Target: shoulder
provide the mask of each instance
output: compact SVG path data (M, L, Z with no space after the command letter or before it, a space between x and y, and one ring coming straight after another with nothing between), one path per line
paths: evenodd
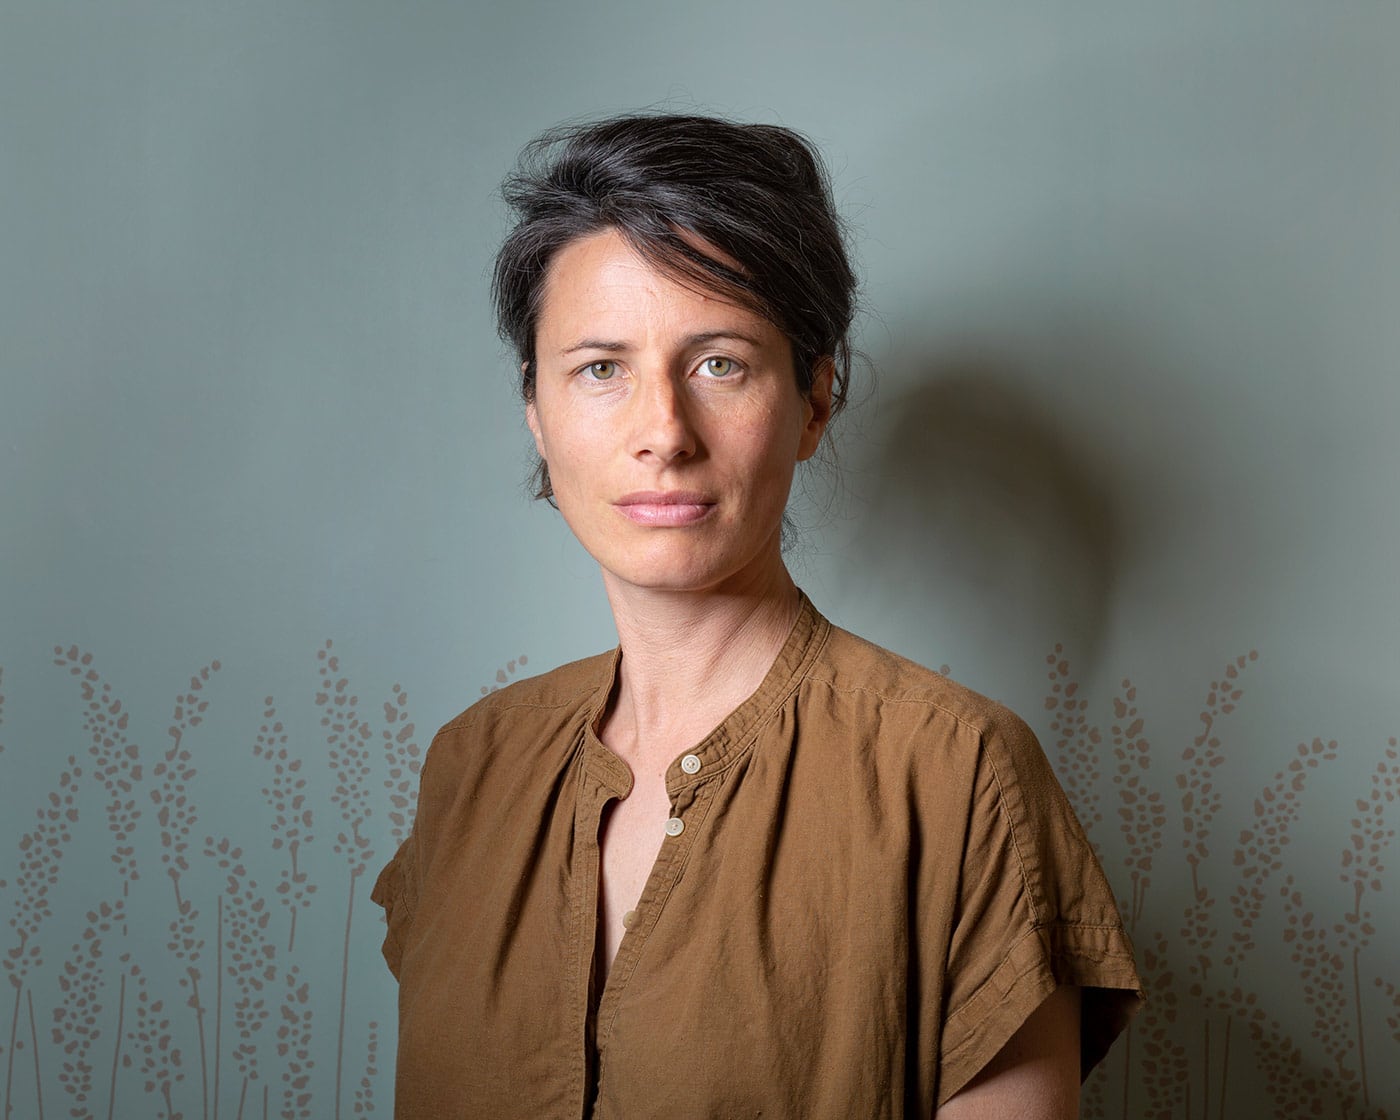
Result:
M529 721L534 713L568 711L587 706L611 680L616 656L615 652L608 652L562 665L545 673L511 683L484 696L444 725L438 733L439 737L449 736L475 725L513 719Z
M537 676L514 682L485 696L442 726L435 736L424 764L424 790L430 781L454 784L467 769L477 769L506 757L525 767L533 766L542 755L569 751L589 718L602 706L611 682L617 655L611 652L572 662Z
M906 718L938 723L981 746L989 744L1018 751L1028 748L1039 754L1034 733L1020 717L1006 705L954 681L948 677L834 625L806 680L813 687L827 690L840 703L861 709L864 718L874 711L889 718L904 708Z

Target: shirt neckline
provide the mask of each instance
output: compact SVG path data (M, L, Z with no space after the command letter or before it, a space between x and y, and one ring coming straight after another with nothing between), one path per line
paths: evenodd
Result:
M704 737L671 760L666 768L666 785L670 794L716 774L749 748L759 728L794 691L824 643L832 626L799 588L799 611L786 639L759 686ZM631 792L633 781L630 767L597 737L597 727L617 681L622 652L620 646L613 650L606 673L587 710L583 739L585 760L599 777L622 798ZM701 765L693 774L682 769L681 760L694 755Z

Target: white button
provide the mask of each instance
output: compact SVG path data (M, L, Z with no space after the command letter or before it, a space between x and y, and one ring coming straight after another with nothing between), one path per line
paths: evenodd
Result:
M687 754L681 760L680 765L683 771L687 774L696 774L701 768L701 760L694 754Z
M678 836L683 832L685 826L683 821L679 818L674 817L667 820L665 826L665 830L668 835L673 837Z
M635 922L637 917L637 912L634 908L625 912L622 918L622 923L625 928L631 928Z

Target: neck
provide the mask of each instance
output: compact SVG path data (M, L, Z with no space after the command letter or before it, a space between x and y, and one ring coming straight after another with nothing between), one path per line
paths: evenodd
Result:
M725 591L671 592L620 586L604 577L623 652L616 698L604 720L603 741L628 761L665 761L700 740L756 689L768 672L794 624L799 608L799 592L785 568L779 565L768 578Z

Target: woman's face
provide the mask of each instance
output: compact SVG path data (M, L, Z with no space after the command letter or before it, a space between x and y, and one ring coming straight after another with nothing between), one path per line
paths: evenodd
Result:
M527 420L548 470L556 503L573 532L601 566L610 591L624 587L697 591L742 591L781 574L780 529L795 465L815 453L829 415L831 371L819 372L810 399L797 390L789 341L771 322L724 299L692 290L643 260L616 231L608 230L572 242L558 253L548 272L537 332L535 397L527 407Z

